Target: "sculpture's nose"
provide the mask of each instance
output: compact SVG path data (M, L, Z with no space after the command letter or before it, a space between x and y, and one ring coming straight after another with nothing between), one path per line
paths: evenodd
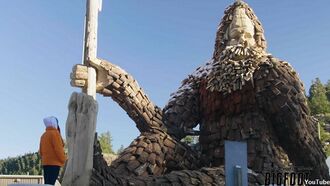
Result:
M244 36L244 32L242 31L240 31L238 35L238 36L237 40L239 44L244 44L244 43L246 40Z

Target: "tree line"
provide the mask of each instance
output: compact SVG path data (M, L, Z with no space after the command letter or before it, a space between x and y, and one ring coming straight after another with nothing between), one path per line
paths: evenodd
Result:
M0 174L11 175L41 175L42 173L41 161L40 156L37 152L33 153L28 153L24 155L12 158L8 158L3 160L0 160Z
M24 155L19 156L0 160L0 174L9 175L42 175L42 171L41 158L38 152L33 152L35 153L28 153ZM103 153L114 154L116 154L115 153L112 146L112 138L110 133L109 131L107 132L101 133L98 137ZM122 145L121 147L118 151L125 149ZM67 153L67 148L66 151Z

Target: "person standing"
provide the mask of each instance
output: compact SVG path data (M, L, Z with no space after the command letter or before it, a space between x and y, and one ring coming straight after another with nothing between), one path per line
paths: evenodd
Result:
M64 152L64 145L60 132L58 124L58 120L55 116L51 116L49 117L43 119L43 120L46 127L46 130L41 137L40 141L40 145L39 152L41 157L43 168L45 185L46 184L54 185L59 174L59 170L64 164L67 158Z

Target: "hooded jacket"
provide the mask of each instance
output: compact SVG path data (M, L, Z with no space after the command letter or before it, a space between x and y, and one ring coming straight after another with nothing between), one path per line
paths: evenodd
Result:
M64 145L60 134L58 130L57 129L58 124L57 123L57 119L54 117L49 117L44 119L45 127L46 125L46 130L42 136L41 135L39 153L40 153L42 161L42 165L48 165L63 166L66 160L66 156L64 152Z

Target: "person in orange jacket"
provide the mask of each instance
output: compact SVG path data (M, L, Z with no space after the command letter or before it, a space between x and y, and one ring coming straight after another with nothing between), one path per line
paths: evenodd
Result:
M41 137L40 141L40 145L39 152L41 157L44 173L44 178L45 184L47 184L54 185L59 174L59 172L60 168L64 165L66 160L66 156L64 152L64 145L60 132L57 118L53 116L49 116L51 117L44 118L43 120L46 127L46 130Z

